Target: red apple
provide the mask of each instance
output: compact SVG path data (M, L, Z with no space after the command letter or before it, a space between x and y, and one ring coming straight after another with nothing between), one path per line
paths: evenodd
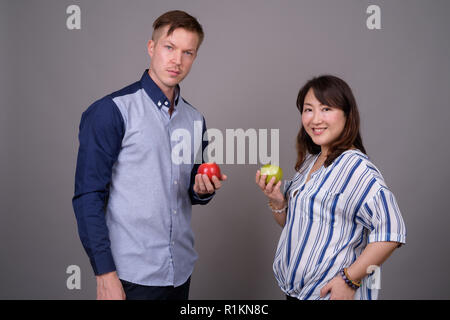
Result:
M221 172L219 166L215 163L204 163L200 165L198 170L197 173L200 174L204 174L208 175L209 179L212 180L212 177L215 176L220 180L221 178Z

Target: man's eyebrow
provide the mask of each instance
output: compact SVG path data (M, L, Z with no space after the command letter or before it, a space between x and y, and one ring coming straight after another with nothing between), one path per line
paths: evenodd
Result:
M167 39L163 41L165 43L163 44L168 44L175 48L177 47L174 43ZM184 50L185 51L191 51L195 52L196 50L195 48L192 48Z
M172 46L172 47L176 47L175 44L170 41L171 40L166 39L162 42L165 44L168 44Z

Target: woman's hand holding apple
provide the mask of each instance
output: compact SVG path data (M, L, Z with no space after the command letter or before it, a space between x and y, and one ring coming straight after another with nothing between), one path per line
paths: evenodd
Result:
M286 201L281 191L281 180L275 184L276 178L275 176L271 178L266 185L267 174L261 174L261 170L257 170L255 179L256 183L264 193L269 199L274 209L280 209L286 206Z

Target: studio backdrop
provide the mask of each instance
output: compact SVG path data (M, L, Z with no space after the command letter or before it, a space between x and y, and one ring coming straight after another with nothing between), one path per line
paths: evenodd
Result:
M395 252L382 268L380 299L449 299L450 267L448 230L450 223L448 204L449 159L450 43L448 39L450 2L446 0L370 0L282 0L278 1L142 0L123 1L115 0L46 0L34 1L0 0L0 104L0 182L0 299L92 299L96 297L95 277L79 238L71 201L74 191L74 179L78 146L78 128L82 112L94 101L139 79L149 63L146 47L152 33L152 22L164 12L175 9L184 10L197 18L205 30L205 38L190 74L181 84L182 95L205 116L208 127L222 133L224 144L222 170L229 178L210 204L193 207L192 226L195 236L195 247L199 255L191 282L190 299L285 299L273 276L272 264L281 229L273 219L265 197L254 182L255 172L274 149L287 180L293 177L296 158L295 139L300 126L300 115L295 105L299 88L315 75L332 74L344 79L354 91L360 111L362 136L369 157L381 171L388 185L395 195L407 227L407 244ZM227 133L247 133L244 147L239 147L236 138L231 151L226 149Z

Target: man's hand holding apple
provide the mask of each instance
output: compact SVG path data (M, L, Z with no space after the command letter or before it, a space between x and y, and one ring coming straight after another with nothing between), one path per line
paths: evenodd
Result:
M193 187L194 192L201 196L204 195L208 195L213 193L222 187L222 181L225 181L227 179L227 175L221 174L220 169L218 165L214 163L203 163L199 168L197 173L195 177L195 183Z

